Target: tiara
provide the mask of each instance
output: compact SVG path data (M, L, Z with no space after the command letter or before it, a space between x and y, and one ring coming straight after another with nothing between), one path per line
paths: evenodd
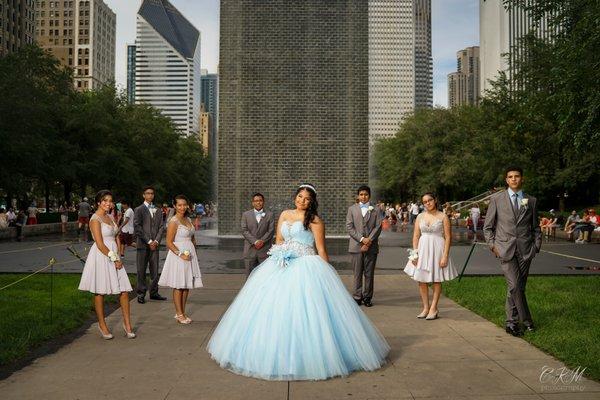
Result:
M317 191L316 190L312 185L308 184L303 184L298 187L299 189L304 188L308 188L312 190L316 195Z

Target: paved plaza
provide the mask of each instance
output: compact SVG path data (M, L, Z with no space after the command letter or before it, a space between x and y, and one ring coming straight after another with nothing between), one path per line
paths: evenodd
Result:
M71 247L84 259L92 243L79 240L76 236L56 234L29 238L22 242L0 241L0 273L9 272L32 272L48 264L52 257L58 261L53 271L62 272L78 273L82 271L82 263L73 256L66 248ZM530 274L600 274L600 244L594 243L581 245L559 239L543 242L542 251L533 261ZM243 273L244 266L242 258L243 244L242 236L218 237L215 221L203 221L203 228L195 234L203 273ZM400 273L406 264L407 256L406 249L412 246L412 227L403 232L383 231L380 240L380 253L377 266L382 273ZM479 240L465 271L465 275L498 275L502 273L498 262L483 243L483 237L479 235ZM347 252L348 239L344 237L332 237L327 239L327 246L331 261L340 274L351 274L350 256ZM472 246L472 234L468 234L463 228L455 228L451 256L455 266L460 271L464 265ZM135 273L135 249L127 248L125 260L125 266L128 273ZM163 245L160 255L162 265L167 253Z
M189 303L189 313L194 322L187 327L174 322L170 290L161 290L170 300L165 302L151 301L143 305L131 301L133 322L139 338L127 340L121 332L119 311L108 316L108 325L116 337L111 341L102 341L94 322L82 335L53 353L39 358L0 382L1 399L145 399L260 400L277 399L508 399L586 400L600 399L600 384L583 378L567 385L539 377L547 366L557 371L565 365L521 339L506 334L502 329L446 298L441 299L439 320L425 321L414 318L421 309L417 286L401 272L411 236L406 232L384 232L376 284L375 307L363 309L385 336L392 348L387 365L379 371L354 373L347 377L315 382L271 382L239 376L219 368L204 349L218 321L243 284L241 257L241 240L237 238L218 238L214 229L205 229L197 233L205 287L191 292ZM54 268L60 272L81 272L82 265L65 249L72 244L83 257L90 245L59 236L30 238L22 243L0 242L0 271L24 272L33 270L54 256L59 262ZM543 245L550 253L542 253L533 264L533 273L595 274L599 271L570 269L566 266L599 267L600 244L578 246L558 241ZM484 246L477 245L466 273L475 274L498 274L500 268ZM352 282L343 238L332 238L328 240L333 260L347 286ZM471 242L457 234L451 254L460 268L471 249ZM135 252L129 249L126 258L128 271L133 273Z
M402 274L384 275L380 272L376 279L376 306L364 310L385 336L392 348L387 365L379 371L354 373L347 377L315 382L272 382L239 376L222 369L211 359L205 349L208 340L219 319L244 282L241 274L205 274L204 279L205 288L193 291L190 297L190 317L195 321L189 326L177 325L172 317L172 302L149 302L143 305L132 302L132 315L138 338L128 341L120 331L120 313L115 312L108 319L108 325L116 336L112 341L102 341L95 324L82 336L53 354L45 356L0 382L0 392L3 400L76 399L180 399L216 400L323 399L429 399L588 400L600 398L600 384L584 379L568 385L539 382L543 367L562 368L563 364L520 339L508 335L495 325L445 298L440 303L440 319L431 322L414 318L421 308L415 284ZM350 285L350 276L342 275L345 284Z

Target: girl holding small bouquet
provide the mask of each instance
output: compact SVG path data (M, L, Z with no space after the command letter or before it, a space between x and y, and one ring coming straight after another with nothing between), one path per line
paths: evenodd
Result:
M159 286L173 287L173 300L176 313L174 317L179 324L189 324L193 321L186 314L185 309L189 290L202 287L201 275L195 247L195 229L189 216L189 201L184 195L177 195L174 200L175 215L168 221L166 241L168 252L159 281Z

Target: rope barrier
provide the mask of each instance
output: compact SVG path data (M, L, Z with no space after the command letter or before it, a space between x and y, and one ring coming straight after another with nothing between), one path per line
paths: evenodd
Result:
M16 281L4 286L4 287L0 288L0 291L4 290L35 275L51 267L56 264L56 260L53 258L51 258L46 266Z
M0 254L5 254L21 252L29 251L46 249L46 248L62 246L66 244L70 244L73 242L62 242L60 243L38 247L33 247L22 249L11 250L5 251L0 252Z
M85 260L71 247L67 248L77 259L69 261L58 262L53 256L47 265L20 279L5 286L0 288L0 292L19 283L54 266L55 265L64 265L80 261L85 265Z

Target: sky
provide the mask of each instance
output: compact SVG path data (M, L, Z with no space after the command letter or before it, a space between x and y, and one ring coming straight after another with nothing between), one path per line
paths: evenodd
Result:
M479 0L432 0L432 45L433 67L433 105L447 106L447 74L456 71L456 52L466 47L479 45ZM219 50L219 0L171 0L172 4L201 32L201 60L202 68L207 69L209 73L217 73ZM116 83L124 88L126 84L126 44L135 42L136 15L142 0L104 0L117 15Z

